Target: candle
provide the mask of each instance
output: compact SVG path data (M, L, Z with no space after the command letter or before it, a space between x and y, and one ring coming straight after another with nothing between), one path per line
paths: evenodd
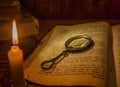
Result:
M13 87L25 87L24 77L23 66L23 53L21 49L19 48L18 43L18 38L17 34L16 23L14 19L13 22L12 33L13 37L12 40L13 46L11 46L11 48L8 52L9 63L10 65L11 75Z

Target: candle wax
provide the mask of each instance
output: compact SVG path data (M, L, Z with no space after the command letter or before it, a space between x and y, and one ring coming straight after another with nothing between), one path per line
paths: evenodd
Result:
M11 46L11 48L8 53L9 60L11 72L11 75L13 87L25 87L24 77L23 66L23 53L21 49L17 46Z

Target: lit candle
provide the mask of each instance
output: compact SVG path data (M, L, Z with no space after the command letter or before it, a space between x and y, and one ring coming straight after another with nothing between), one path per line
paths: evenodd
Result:
M15 20L13 20L12 31L13 39L12 37L13 46L11 46L11 48L8 53L9 62L11 71L11 75L13 87L25 87L24 77L23 66L23 53L21 49L19 48L18 44L18 40L17 31L16 24Z

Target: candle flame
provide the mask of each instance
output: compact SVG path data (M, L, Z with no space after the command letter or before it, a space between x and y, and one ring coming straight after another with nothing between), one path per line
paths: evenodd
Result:
M12 31L12 41L13 45L18 45L18 38L16 25L16 21L14 20L13 19Z

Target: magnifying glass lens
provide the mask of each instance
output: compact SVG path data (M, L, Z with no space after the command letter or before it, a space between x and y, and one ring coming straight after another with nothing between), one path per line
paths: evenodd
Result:
M76 36L71 38L66 41L65 46L67 50L72 51L82 51L88 48L92 45L92 40L89 36L83 35L78 35L80 36Z
M80 38L82 39L76 39L72 41L69 45L69 47L78 48L86 47L89 42L89 40L84 38Z

